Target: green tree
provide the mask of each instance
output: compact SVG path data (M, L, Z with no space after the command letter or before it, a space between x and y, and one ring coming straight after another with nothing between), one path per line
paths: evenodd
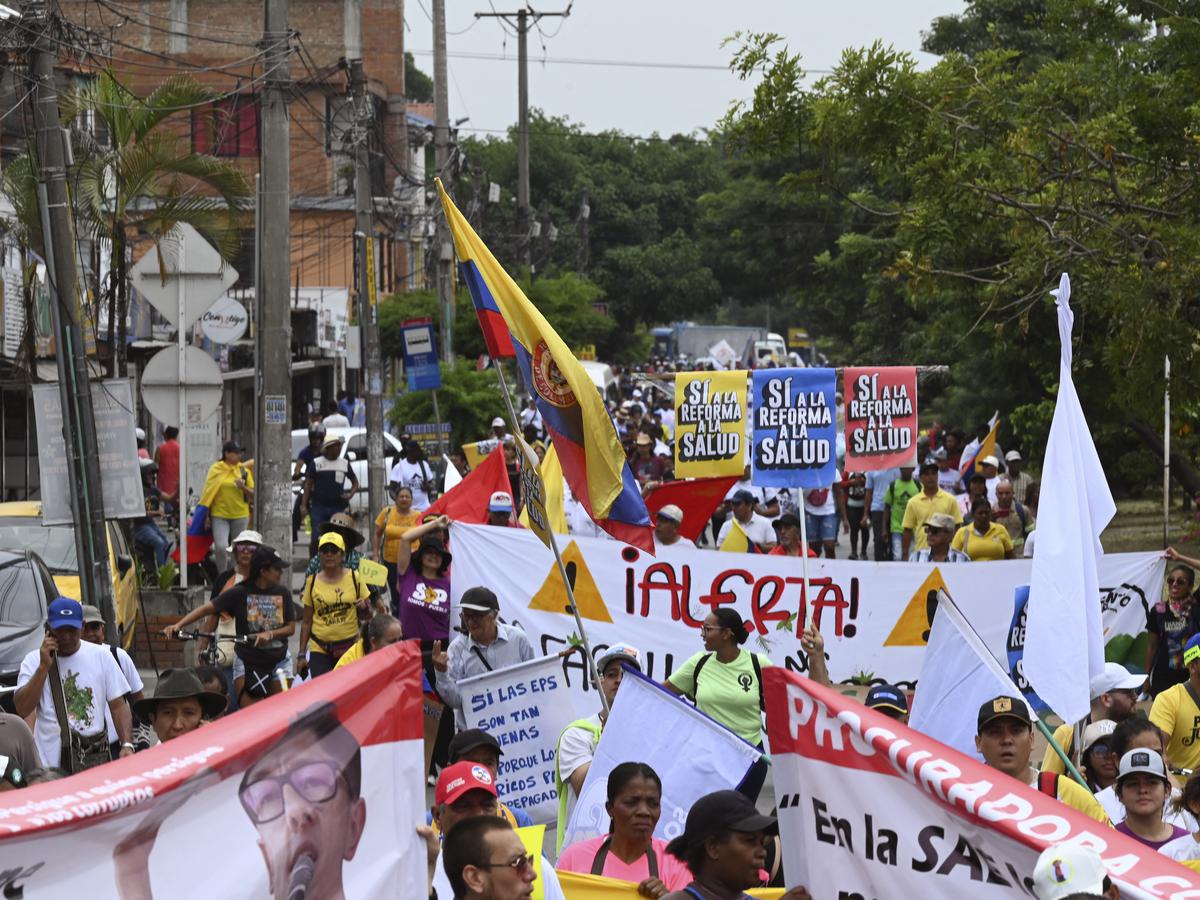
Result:
M189 76L171 76L146 97L139 97L119 82L111 71L102 71L96 78L64 96L61 109L64 122L72 122L83 112L93 113L103 124L108 143L100 144L88 134L76 131L76 162L71 177L79 231L111 242L111 268L107 285L102 285L101 301L109 303L108 343L113 348L112 373L125 371L128 301L127 249L130 238L141 233L156 240L180 223L189 223L213 243L224 260L231 260L239 249L239 236L251 188L243 172L231 163L206 154L195 154L181 140L172 117L207 103L214 94Z
M409 101L426 103L434 102L434 84L432 78L418 67L411 52L405 52L405 85L406 97Z
M503 396L494 370L476 371L473 360L462 358L453 366L441 364L442 385L438 392L438 409L442 422L451 424L451 446L485 438L489 421L498 414L507 415ZM432 391L406 392L397 395L390 413L391 422L402 429L406 424L435 422ZM514 374L509 367L510 386Z

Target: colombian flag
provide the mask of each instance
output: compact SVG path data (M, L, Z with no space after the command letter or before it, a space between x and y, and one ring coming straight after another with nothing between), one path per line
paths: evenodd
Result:
M990 428L989 432L980 445L973 456L960 460L960 475L965 483L968 479L980 469L979 462L991 455L995 456L999 422L999 414L997 410L989 422Z
M732 522L732 526L725 538L718 548L719 551L757 554L762 552L756 544L751 540L735 518Z
M533 395L555 446L564 475L574 494L596 524L615 538L654 554L651 521L634 477L628 467L618 435L596 387L560 337L527 298L471 228L438 181L437 185L460 264L461 272L477 310L497 311L504 321L526 389Z

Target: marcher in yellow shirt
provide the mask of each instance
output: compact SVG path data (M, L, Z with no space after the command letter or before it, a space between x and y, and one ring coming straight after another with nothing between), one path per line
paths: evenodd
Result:
M1033 747L1033 727L1027 704L1022 698L999 696L984 703L979 710L977 721L976 747L987 765L1035 788L1039 787L1039 774L1029 762ZM1104 809L1089 791L1065 776L1053 777L1056 799L1094 819L1107 825L1111 823Z
M354 572L344 566L345 542L340 534L330 530L321 537L318 547L321 569L307 579L303 594L303 612L296 674L301 675L310 670L313 678L332 670L340 657L359 641L359 608L366 610L370 595L369 588ZM313 653L308 657L310 640Z
M1195 700L1200 694L1200 633L1188 639L1184 649L1184 661L1188 674L1188 680L1159 693L1153 703L1149 716L1150 721L1165 733L1169 740L1165 756L1170 767L1181 769L1200 769L1200 707Z
M223 445L221 459L212 464L207 474L201 501L206 503L214 541L213 552L218 571L224 571L232 566L227 548L230 544L230 538L249 527L250 504L254 496L254 481L251 468L242 461L243 448L236 441L230 440Z
M403 639L402 627L398 619L387 613L378 613L361 629L361 639L340 657L334 668L342 668L364 658L368 654L393 644Z
M376 528L375 545L380 547L381 560L388 573L388 590L393 614L398 615L398 599L395 595L395 587L397 575L396 567L401 537L404 533L419 524L422 513L413 509L413 497L411 488L405 485L395 485L394 490L394 505L380 512L375 521ZM419 541L411 541L411 550L415 551L419 545Z
M958 506L954 496L938 487L938 469L936 464L928 463L921 467L920 480L923 488L922 492L910 498L904 512L902 539L902 559L907 560L912 550L921 550L927 546L927 538L924 527L929 518L936 513L943 513L951 516L958 520Z
M966 553L972 562L1011 559L1014 552L1012 540L1006 528L991 521L992 511L990 501L985 497L978 497L972 504L971 510L972 522L959 528L952 542L952 548Z

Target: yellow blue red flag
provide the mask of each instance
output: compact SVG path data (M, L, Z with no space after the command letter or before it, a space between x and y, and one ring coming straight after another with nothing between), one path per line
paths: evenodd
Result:
M598 526L615 538L653 554L653 530L645 505L628 464L613 422L596 387L571 351L486 247L437 180L437 187L454 242L463 280L472 295L476 308L497 309L508 328L526 389L533 396L558 453L564 476L574 495Z

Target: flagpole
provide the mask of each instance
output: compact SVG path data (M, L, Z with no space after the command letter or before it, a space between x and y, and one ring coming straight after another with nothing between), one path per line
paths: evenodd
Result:
M1169 499L1170 477L1170 418L1171 414L1170 393L1170 363L1169 356L1164 355L1164 410L1163 433L1163 549L1167 548L1169 541Z
M547 527L546 532L568 599L570 608L574 616L589 668L601 700L602 708L606 718L609 713L609 705L601 685L600 675L583 622L578 609L572 586L564 565L553 528ZM503 372L501 360L493 358L493 363L509 415L511 429L514 435L518 434L519 419L515 411L506 378ZM521 465L527 465L528 461L519 457Z

